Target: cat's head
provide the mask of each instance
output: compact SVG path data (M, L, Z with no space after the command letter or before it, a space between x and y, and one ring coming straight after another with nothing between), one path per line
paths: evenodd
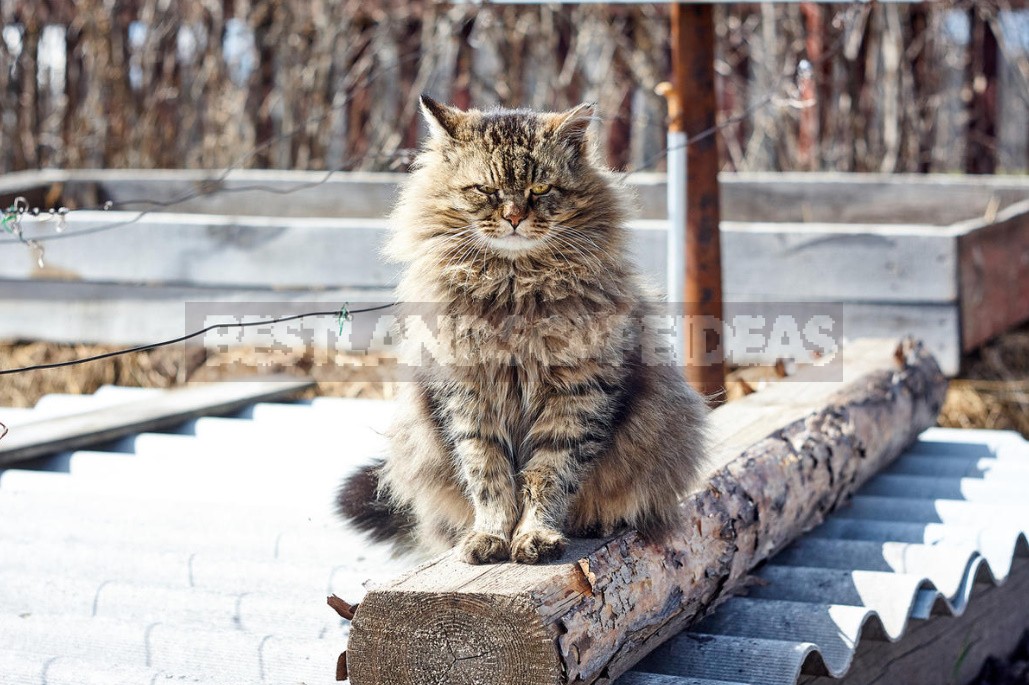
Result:
M559 253L571 258L596 259L595 253L610 243L605 233L616 232L622 222L621 201L593 159L587 130L595 112L593 104L583 104L560 113L541 113L525 110L462 111L422 96L421 106L431 134L415 169L416 178L403 202L407 222L420 225L418 234L441 243L467 244L469 256L515 259L521 256Z

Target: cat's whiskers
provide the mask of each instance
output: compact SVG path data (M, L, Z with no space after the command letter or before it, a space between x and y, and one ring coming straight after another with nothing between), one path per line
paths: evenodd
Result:
M449 244L438 257L438 261L442 263L442 270L447 271L455 267L465 259L477 240L477 223L472 223L454 230L458 232L447 235L446 239Z
M555 230L548 237L561 246L575 251L583 260L586 266L591 269L594 275L600 275L603 271L603 265L602 254L598 245L586 235L562 225L554 225ZM572 239L577 237L586 242L578 242Z
M573 263L578 262L578 265L586 269L586 274L590 276L600 276L603 269L602 264L599 259L587 253L580 247L571 242L566 237L556 237L552 240L557 243L558 250L552 250L552 253L558 254L565 259ZM574 252L579 256L572 255L568 252Z
M598 250L602 249L593 236L587 233L583 228L562 224L554 224L555 228L562 229L563 232L568 235L572 235L580 238L587 243Z
M442 268L442 272L465 271L468 267L469 257L474 254L479 239L475 235L467 238L453 248L446 263Z
M442 269L445 273L454 271L467 273L474 263L478 261L480 250L483 255L483 270L485 270L485 257L489 248L488 242L484 239L478 231L473 231L470 236L464 238L459 245L455 246L449 254L452 255Z
M557 228L561 229L564 236L580 239L578 244L602 261L602 257L607 253L607 250L599 244L593 236L578 228L558 224Z

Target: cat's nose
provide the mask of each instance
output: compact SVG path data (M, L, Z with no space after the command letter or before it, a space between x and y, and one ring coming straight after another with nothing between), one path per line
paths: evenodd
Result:
M525 211L517 207L512 206L505 209L503 213L503 218L511 224L512 228L516 228L525 218Z

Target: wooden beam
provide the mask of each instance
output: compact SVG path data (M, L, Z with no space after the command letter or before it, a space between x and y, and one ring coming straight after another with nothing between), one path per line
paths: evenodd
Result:
M0 197L8 207L15 196L25 195L34 206L49 207L44 198L52 188L60 191L59 201L71 207L95 206L98 200L112 199L118 209L142 210L152 206L143 200L166 202L189 198L171 206L158 208L155 213L203 213L241 216L381 218L390 212L404 174L365 172L334 173L284 170L235 170L223 178L213 170L75 169L17 172L0 176ZM1026 197L1029 180L1015 176L985 176L816 172L724 172L719 175L722 220L946 225L980 216L998 200L1001 209ZM664 220L667 216L665 174L638 172L625 179L639 196L639 218ZM79 214L69 216L72 229Z
M0 279L24 280L32 285L47 281L247 290L391 289L398 277L398 267L377 257L390 231L384 219L278 219L166 214L148 216L131 225L78 240L59 240L46 244L45 265L40 269L25 246L0 245ZM725 302L764 300L792 302L812 300L811 283L818 283L818 300L846 302L951 302L957 299L955 235L931 225L844 224L827 222L722 222L719 232L720 249L727 257L721 277ZM659 283L666 279L667 225L663 220L631 221L627 248L647 278ZM119 212L98 217L98 212L76 218L76 229L135 219L136 214Z
M683 295L687 320L722 320L722 279L719 228L720 214L718 174L720 165L716 135L707 134L716 124L717 104L715 90L714 60L715 32L712 5L672 4L671 35L673 74L673 92L679 100L682 128L688 139L695 139L687 149L686 229L686 287ZM686 366L686 377L703 394L719 394L724 388L724 364L721 360ZM721 345L714 331L705 342L707 349L689 352L687 358L711 358L710 351ZM677 295L669 293L670 300Z
M1025 263L1029 252L1029 200L1011 206L994 217L973 224L958 236L961 334L962 349L966 352L974 350L992 338L1029 320L1029 269Z
M151 399L144 399L101 409L14 426L0 444L0 467L36 457L95 445L140 432L166 429L198 417L231 413L257 402L284 398L314 385L313 381L283 376L272 376L262 380L201 384L170 390Z
M810 369L800 381L781 384L713 411L712 475L682 506L686 524L662 544L648 543L632 532L607 540L576 540L562 560L548 565L469 566L450 553L366 595L352 624L347 663L353 685L486 682L508 684L609 683L659 645L744 585L749 569L816 524L934 422L946 385L933 358L918 344L867 341L846 348L837 382L829 382Z

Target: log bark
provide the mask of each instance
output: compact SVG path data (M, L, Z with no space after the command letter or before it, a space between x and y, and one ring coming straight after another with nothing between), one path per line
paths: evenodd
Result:
M711 477L682 503L687 524L662 544L646 543L633 531L608 540L575 540L560 562L538 566L515 565L469 566L449 553L368 594L354 616L346 665L354 685L436 683L610 683L653 649L746 585L749 570L819 522L934 422L947 385L935 361L918 342L861 341L845 349L835 382L808 370L809 379L783 383L722 407L711 414L714 433Z

